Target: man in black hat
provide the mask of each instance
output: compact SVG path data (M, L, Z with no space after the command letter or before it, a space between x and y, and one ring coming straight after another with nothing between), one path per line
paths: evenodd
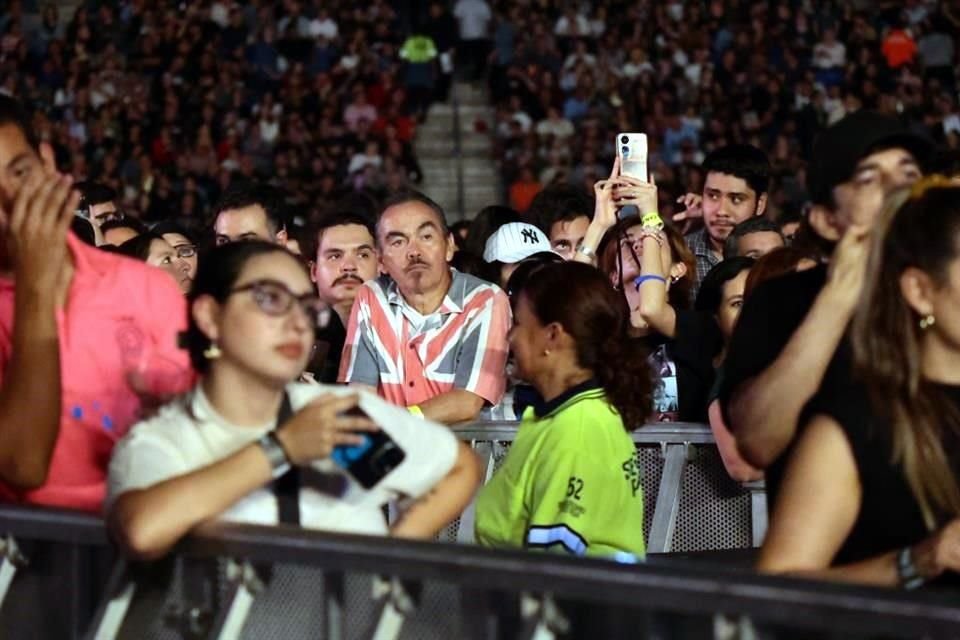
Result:
M873 112L856 112L822 132L814 146L809 172L812 205L805 223L829 256L820 266L763 283L747 299L731 342L718 398L741 453L751 464L767 469L768 495L776 496L788 449L795 437L800 412L820 387L843 384L849 379L851 361L848 343L843 339L863 285L871 230L887 192L916 181L932 154L932 143L908 131L897 120Z

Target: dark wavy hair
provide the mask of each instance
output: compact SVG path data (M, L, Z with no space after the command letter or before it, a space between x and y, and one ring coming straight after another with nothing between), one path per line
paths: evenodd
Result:
M187 349L193 368L203 375L209 368L209 362L202 353L211 345L211 341L198 327L193 317L192 310L193 302L203 296L209 296L221 303L225 301L249 261L256 257L273 253L287 254L308 273L299 258L287 249L276 244L258 240L243 241L214 247L200 264L192 289L188 297L188 326L181 338L181 346Z
M652 372L648 362L648 354L642 342L628 338L629 317L621 298L604 275L592 266L575 262L544 264L530 274L516 294L525 298L542 324L559 323L575 342L578 364L593 373L605 392L608 400L620 415L626 429L631 430L642 426L651 411L653 386Z

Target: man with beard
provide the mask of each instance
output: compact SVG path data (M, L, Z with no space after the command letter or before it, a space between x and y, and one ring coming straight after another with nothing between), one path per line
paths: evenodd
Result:
M327 324L318 331L316 349L308 369L320 383L335 383L339 371L341 355L346 338L346 328L357 293L364 283L378 275L378 255L374 239L375 231L372 222L360 214L348 212L332 214L323 218L316 229L317 251L311 276L316 284L319 297L332 310Z
M702 194L702 212L704 225L702 229L686 236L687 244L696 256L695 295L707 273L722 260L725 242L735 226L751 218L763 215L767 206L767 192L769 185L771 168L765 152L750 145L729 145L715 150L706 157L702 167L706 176Z
M441 207L420 192L400 193L387 201L376 226L381 270L388 275L367 282L357 294L350 318L339 376L340 381L374 387L382 397L429 419L448 424L475 419L485 405L496 405L503 395L511 313L507 295L496 286L451 268L448 264L456 249Z

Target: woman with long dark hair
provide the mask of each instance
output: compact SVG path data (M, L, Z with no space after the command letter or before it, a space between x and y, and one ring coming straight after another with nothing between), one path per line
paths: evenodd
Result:
M832 579L911 588L939 578L956 585L960 562L960 311L960 186L943 178L932 178L891 196L873 241L863 295L851 329L857 384L823 397L815 397L806 411L806 425L791 456L759 564L764 571L805 573Z
M644 344L651 354L651 363L659 380L654 398L653 420L707 422L707 398L714 379L713 360L723 345L716 323L711 316L690 310L690 276L694 271L694 258L679 231L669 225L660 230L644 225L638 217L618 221L607 233L598 250L598 266L620 292L630 312L631 336Z
M644 554L642 472L629 431L643 424L650 410L652 382L645 351L639 342L626 340L630 322L620 299L603 275L588 265L571 262L543 266L530 273L517 292L510 340L519 376L534 385L544 402L526 411L517 436L502 465L477 497L476 539L486 546L555 549L577 555L590 554L609 555L618 552Z
M277 245L256 240L217 247L201 265L190 297L190 316L185 342L200 380L192 392L162 408L157 415L136 425L116 447L110 466L108 505L111 529L127 553L147 559L160 555L197 524L215 518L264 524L287 523L312 528L429 539L466 507L480 479L477 458L443 426L419 419L373 395L340 387L294 383L306 365L322 310L307 271L297 256ZM377 448L378 460L392 459L390 465L376 467L384 473L359 475L350 464L376 441L383 447L384 433L390 448ZM402 495L416 500L388 530L382 506Z

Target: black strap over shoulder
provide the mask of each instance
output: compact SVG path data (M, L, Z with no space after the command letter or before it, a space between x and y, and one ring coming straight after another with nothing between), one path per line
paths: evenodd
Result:
M288 472L276 480L273 485L273 490L277 500L278 508L278 518L280 523L300 526L300 517L299 498L301 483L300 469L293 465ZM277 429L281 429L292 416L293 412L288 394L284 392L283 398L277 418Z

